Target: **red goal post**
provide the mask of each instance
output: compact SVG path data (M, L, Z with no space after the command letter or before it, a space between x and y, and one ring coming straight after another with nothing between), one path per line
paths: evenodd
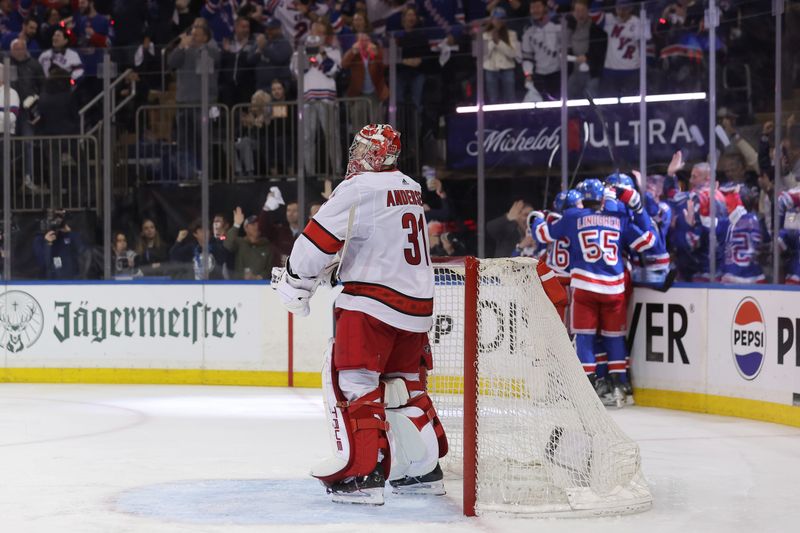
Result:
M488 511L538 516L609 516L648 510L653 500L641 473L639 447L620 430L605 410L585 376L562 322L545 294L536 271L537 261L528 258L482 259L468 257L435 261L434 325L430 335L435 367L427 379L430 393L448 435L451 451L441 462L449 477L463 475L463 508L468 517Z

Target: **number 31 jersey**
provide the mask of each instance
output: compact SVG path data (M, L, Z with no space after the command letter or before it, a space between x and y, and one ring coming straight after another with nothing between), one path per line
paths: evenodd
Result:
M363 312L399 329L415 332L428 332L432 324L434 277L428 249L427 225L422 204L422 195L420 185L399 171L359 173L342 182L308 224L294 246L289 260L293 273L303 278L315 278L331 261L344 244L351 206L355 208L349 239L341 265L340 277L345 289L336 300L335 307Z
M537 238L546 242L552 242L565 238L569 239L570 245L571 287L604 294L619 294L624 292L624 260L621 252L629 248L635 252L641 252L652 247L656 241L655 235L650 231L644 231L634 224L626 213L596 211L586 208L573 208L565 211L561 219L551 224L540 224L537 228Z

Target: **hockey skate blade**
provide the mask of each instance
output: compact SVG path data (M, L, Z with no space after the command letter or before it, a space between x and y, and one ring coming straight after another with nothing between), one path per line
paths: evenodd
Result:
M333 503L379 506L384 505L385 501L383 487L362 489L351 492L331 492Z
M622 409L626 404L627 399L625 394L619 389L615 388L612 394L613 400L615 405L617 409Z
M392 493L399 495L414 495L441 496L447 494L442 480L438 481L418 483L413 485L392 487Z
M616 401L610 393L602 397L600 397L601 403L606 407L616 407Z

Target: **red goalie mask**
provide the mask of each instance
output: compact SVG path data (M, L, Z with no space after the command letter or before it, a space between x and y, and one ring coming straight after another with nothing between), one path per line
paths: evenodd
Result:
M349 158L347 170L347 178L359 172L389 170L396 168L397 161L401 150L400 133L394 130L392 126L385 124L371 124L364 127L357 133L349 150Z

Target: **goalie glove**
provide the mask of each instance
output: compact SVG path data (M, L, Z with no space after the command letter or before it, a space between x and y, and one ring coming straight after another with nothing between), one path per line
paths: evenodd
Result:
M315 279L303 279L291 272L288 261L286 268L274 267L272 271L272 287L278 292L284 306L292 313L302 317L307 316L310 311L309 301L320 285L335 286L338 282L336 275L340 262L337 258L325 267Z
M634 188L614 187L617 198L629 207L634 213L638 214L642 213L643 208L640 194Z
M316 280L304 280L292 273L287 260L287 266L283 271L275 288L285 308L290 312L298 316L303 317L308 316L310 312L310 299L314 292L317 286Z

